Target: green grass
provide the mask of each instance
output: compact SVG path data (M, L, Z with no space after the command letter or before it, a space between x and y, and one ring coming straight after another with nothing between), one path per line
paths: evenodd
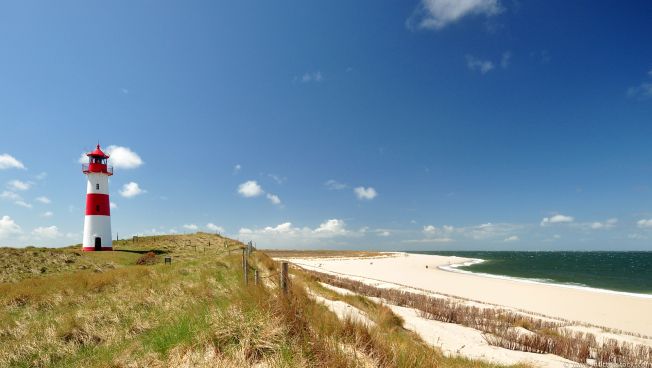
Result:
M495 367L485 363L445 358L439 352L402 327L402 321L388 309L364 297L346 296L343 300L368 312L378 324L370 329L350 321L342 321L324 307L308 297L305 286L319 288L318 284L296 273L289 296L280 293L269 278L264 285L244 287L242 280L240 243L216 235L201 233L190 235L148 237L137 240L116 242L115 248L123 251L95 253L78 251L77 247L54 250L29 249L1 251L11 254L13 261L26 263L4 272L3 277L13 280L0 283L0 367L164 367L168 366L227 367L259 366L274 367L356 367L368 365L383 367ZM262 252L253 252L249 262L265 276L277 272L277 265ZM52 272L33 274L23 271L34 267L35 259L51 258ZM136 260L149 250L158 253L157 262L151 265L136 265ZM163 256L172 256L172 266L161 263ZM319 291L330 297L335 295L322 287Z
M201 308L197 310L192 310L173 320L148 332L142 339L145 349L153 351L165 356L171 348L177 345L190 343L195 336L209 327L206 322L208 310L207 308Z

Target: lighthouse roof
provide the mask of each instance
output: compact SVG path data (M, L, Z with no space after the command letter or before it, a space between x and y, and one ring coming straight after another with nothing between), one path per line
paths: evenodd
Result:
M106 155L101 149L99 144L98 143L95 150L86 154L87 156L92 157L109 158L109 155Z

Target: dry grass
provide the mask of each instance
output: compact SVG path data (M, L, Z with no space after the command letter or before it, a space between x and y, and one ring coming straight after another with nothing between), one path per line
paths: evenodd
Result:
M79 250L71 248L53 251L66 264L76 265L33 277L23 274L21 266L13 270L21 276L6 272L14 281L0 283L0 367L249 367L483 367L494 367L485 363L446 358L402 327L402 322L385 307L369 304L362 297L356 302L374 312L374 318L381 322L371 329L351 321L339 321L337 316L308 297L300 275L293 279L291 293L285 295L276 288L278 265L261 252L254 252L250 258L251 265L259 269L265 281L257 286L243 286L240 254L242 243L211 234L200 233L191 235L151 237L119 242L113 246L122 251L73 254ZM160 263L137 265L137 260L149 251L159 257L164 255L173 257L172 266ZM12 250L14 261L32 262L34 249ZM76 257L74 262L66 263L64 257ZM82 270L78 265L89 265Z
M561 324L527 316L500 308L481 308L465 305L449 299L432 297L422 294L412 293L394 289L379 288L356 281L314 271L304 271L316 280L347 289L359 294L381 298L393 304L417 309L424 318L467 326L485 332L487 342L493 345L515 350L537 353L551 353L581 363L586 363L589 358L594 359L597 365L616 364L635 367L652 367L652 348L614 340L598 344L594 335L586 333L570 332L563 329ZM527 334L515 327L526 328Z
M27 278L44 277L65 272L75 272L79 270L89 270L111 268L129 262L130 257L126 255L116 255L109 257L100 254L86 255L81 251L80 247L56 248L38 248L30 247L18 249L14 248L0 248L0 283L16 282Z

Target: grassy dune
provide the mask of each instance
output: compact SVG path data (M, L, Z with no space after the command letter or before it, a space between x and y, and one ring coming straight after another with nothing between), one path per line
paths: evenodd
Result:
M83 253L76 247L57 249L0 249L0 259L4 259L0 289L0 367L247 367L494 367L489 364L457 358L447 358L402 327L402 321L388 309L362 297L353 301L377 323L371 328L349 320L340 320L325 307L309 298L305 288L315 282L298 274L293 275L290 292L286 295L277 289L278 266L263 252L253 252L249 261L263 277L258 287L251 281L245 287L242 278L240 243L216 235L201 233L190 235L148 237L115 243L115 252ZM172 265L162 264L165 256L173 257ZM140 258L153 261L139 266Z

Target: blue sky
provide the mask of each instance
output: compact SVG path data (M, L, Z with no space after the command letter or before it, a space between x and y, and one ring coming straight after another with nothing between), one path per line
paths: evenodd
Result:
M270 247L314 247L398 249L652 249L652 21L652 3L646 1L610 2L606 1L410 0L402 1L167 2L155 1L14 1L0 5L0 244L57 246L81 242L86 177L80 171L79 156L98 142L114 151L115 174L111 179L113 235L215 231Z

